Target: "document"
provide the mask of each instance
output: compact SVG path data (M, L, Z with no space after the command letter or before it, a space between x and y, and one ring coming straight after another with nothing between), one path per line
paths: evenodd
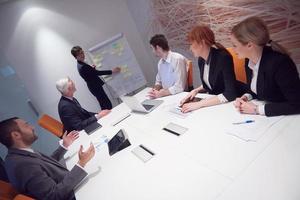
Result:
M271 127L285 116L269 117L257 115L244 115L240 114L239 116L234 119L233 120L231 124L226 128L226 133L237 137L245 141L251 141L255 142L259 140L268 130Z

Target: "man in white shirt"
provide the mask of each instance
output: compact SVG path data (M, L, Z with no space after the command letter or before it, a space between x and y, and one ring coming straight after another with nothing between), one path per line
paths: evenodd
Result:
M153 99L165 96L172 95L179 93L185 90L186 86L187 78L187 61L185 57L178 53L170 51L169 45L167 40L164 35L159 34L153 36L150 40L150 44L152 48L154 54L160 58L158 65L158 72L156 76L156 80L155 85L148 93L149 97Z

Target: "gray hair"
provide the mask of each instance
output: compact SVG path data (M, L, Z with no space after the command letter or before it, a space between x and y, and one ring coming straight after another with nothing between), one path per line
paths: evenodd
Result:
M69 84L70 78L68 77L60 79L57 81L56 82L56 87L59 92L63 94L66 92Z

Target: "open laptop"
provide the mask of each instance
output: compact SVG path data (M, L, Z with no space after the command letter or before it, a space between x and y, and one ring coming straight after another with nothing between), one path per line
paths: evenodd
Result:
M161 104L163 103L163 100L147 100L149 99L142 101L144 102L139 102L136 97L132 96L123 96L119 98L134 112L144 113L148 113L155 109L156 108Z

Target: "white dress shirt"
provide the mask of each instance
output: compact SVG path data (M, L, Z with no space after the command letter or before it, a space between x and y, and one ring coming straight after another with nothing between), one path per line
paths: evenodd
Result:
M175 52L169 51L166 59L160 59L158 63L158 71L155 84L157 85L161 85L163 89L168 89L169 91L172 95L184 91L185 87L186 87L187 77L187 61L185 57L180 54Z
M248 66L252 71L252 77L251 81L250 88L253 93L257 94L257 80L259 68L260 63L261 59L261 57L257 60L259 61L255 64L249 60ZM265 112L264 105L259 105L258 108L258 114L263 115L265 115ZM247 94L243 94L249 99L247 100L252 100L253 98L251 94L245 93Z

